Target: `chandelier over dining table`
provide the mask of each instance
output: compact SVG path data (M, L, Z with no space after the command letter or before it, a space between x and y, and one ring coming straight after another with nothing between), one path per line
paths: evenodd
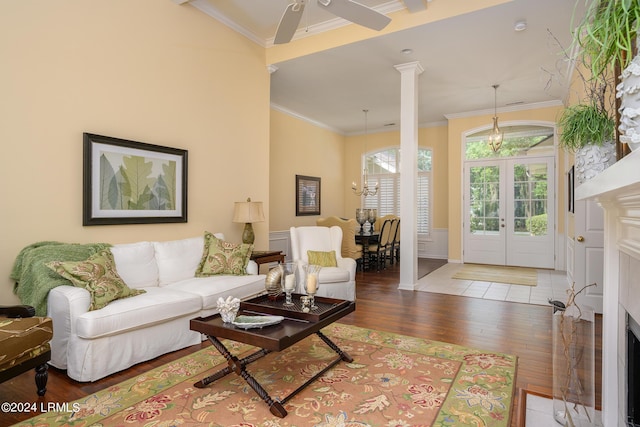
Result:
M367 146L368 124L367 120L368 116L368 109L363 109L365 117L364 147L364 157L365 159L363 171L362 180L363 185L361 190L358 190L356 182L352 182L352 189L355 195L360 196L373 196L377 194L379 187L377 182L372 185L369 184L368 177L366 157L367 155Z

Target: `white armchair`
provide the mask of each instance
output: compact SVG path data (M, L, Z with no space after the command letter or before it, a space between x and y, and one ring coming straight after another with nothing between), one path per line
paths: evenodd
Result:
M324 252L335 251L336 255L337 267L324 267L320 270L318 296L355 301L355 285L356 261L351 258L343 258L341 254L342 238L342 229L337 226L328 227L320 226L305 226L301 227L291 227L290 231L292 254L293 261L301 265L308 263L307 250Z

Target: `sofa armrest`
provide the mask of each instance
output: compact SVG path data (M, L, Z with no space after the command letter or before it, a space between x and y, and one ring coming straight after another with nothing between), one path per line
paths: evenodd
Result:
M249 260L249 261L246 268L246 272L251 275L257 275L259 272L259 268L258 264L254 261L253 260Z
M67 346L71 335L76 333L76 318L81 315L87 312L90 304L90 293L85 289L77 287L64 285L53 288L48 294L47 307L48 316L53 320L53 337L51 341L51 359L50 363L55 367L61 369L67 369Z

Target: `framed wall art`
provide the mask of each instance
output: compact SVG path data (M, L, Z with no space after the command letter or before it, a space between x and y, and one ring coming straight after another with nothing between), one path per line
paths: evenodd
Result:
M180 149L92 134L83 133L83 225L142 224L187 222L187 151Z
M321 178L300 175L296 175L296 216L315 215L320 215L321 209Z

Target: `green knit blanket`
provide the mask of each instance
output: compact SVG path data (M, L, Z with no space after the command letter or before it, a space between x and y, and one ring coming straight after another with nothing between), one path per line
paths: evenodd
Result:
M49 291L58 285L72 285L72 283L48 268L45 264L51 261L83 261L103 249L110 248L110 244L103 243L83 244L66 243L51 241L45 241L32 244L22 249L16 259L10 277L15 281L14 292L19 298L22 304L33 306L38 316L47 316L47 299Z

